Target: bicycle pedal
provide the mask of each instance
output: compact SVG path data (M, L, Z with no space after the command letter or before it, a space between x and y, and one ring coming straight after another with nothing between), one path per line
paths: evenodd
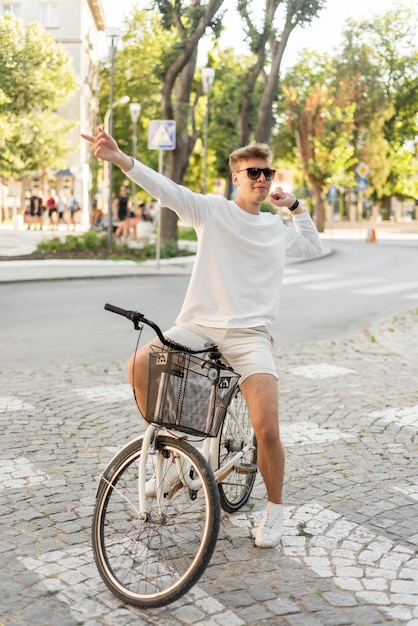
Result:
M249 475L258 473L257 472L257 465L253 463L247 462L238 462L234 467L235 471L240 474L245 474Z

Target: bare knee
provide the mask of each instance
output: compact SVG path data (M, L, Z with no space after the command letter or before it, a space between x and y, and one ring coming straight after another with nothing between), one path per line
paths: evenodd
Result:
M264 445L270 447L274 447L280 444L280 434L279 429L278 418L275 420L265 420L267 421L259 420L253 423L254 431L258 442L260 445Z

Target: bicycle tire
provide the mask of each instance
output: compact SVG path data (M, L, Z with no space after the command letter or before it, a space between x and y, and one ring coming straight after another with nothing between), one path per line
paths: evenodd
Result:
M257 441L253 431L247 405L241 390L238 388L234 394L228 407L221 429L219 444L219 450L218 467L222 467L234 454L244 446L245 442L244 438L232 416L233 412L238 423L243 430L248 441L252 439L253 446L249 452L240 460L240 467L234 468L224 481L219 483L220 503L223 510L230 513L238 511L248 500L254 485L257 469Z
M198 451L186 441L159 435L153 445L156 452L151 458L176 457L187 470L187 475L200 480L201 487L194 493L180 483L160 500L161 508L156 498L147 498L146 502L149 519L145 521L140 518L138 510L138 465L142 450L142 438L131 442L115 457L102 476L99 483L92 523L92 540L95 562L102 579L113 594L126 603L142 608L152 608L164 606L180 598L199 580L209 563L217 541L220 522L220 505L219 494L213 474L206 461ZM147 480L152 476L153 468L147 469Z

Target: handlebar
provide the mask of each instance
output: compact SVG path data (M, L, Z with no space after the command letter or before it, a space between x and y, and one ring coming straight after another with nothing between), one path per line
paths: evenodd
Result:
M163 334L161 328L156 323L151 320L146 318L143 314L137 311L123 309L123 308L107 303L106 302L104 309L111 312L125 317L133 322L135 330L139 330L142 323L152 328L163 345L172 350L183 351L191 354L210 353L209 355L211 359L221 359L221 354L219 351L218 346L213 344L205 346L203 349L194 350L188 347L166 338Z

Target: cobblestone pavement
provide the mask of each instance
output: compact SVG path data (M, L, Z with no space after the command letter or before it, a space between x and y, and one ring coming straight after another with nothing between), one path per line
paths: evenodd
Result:
M270 550L256 549L250 536L251 527L257 523L265 502L265 491L259 479L248 506L236 515L223 515L217 550L203 577L186 597L162 609L143 611L122 604L105 588L94 566L89 534L97 475L114 452L142 429L125 377L125 364L118 362L26 372L8 370L1 372L0 393L1 446L0 465L0 499L2 530L0 541L0 625L28 625L92 626L136 624L230 626L269 624L297 626L390 624L418 626L418 500L417 445L418 408L417 379L418 347L417 332L418 310L364 332L337 340L294 345L276 357L280 376L282 433L287 451L285 526L281 546Z

